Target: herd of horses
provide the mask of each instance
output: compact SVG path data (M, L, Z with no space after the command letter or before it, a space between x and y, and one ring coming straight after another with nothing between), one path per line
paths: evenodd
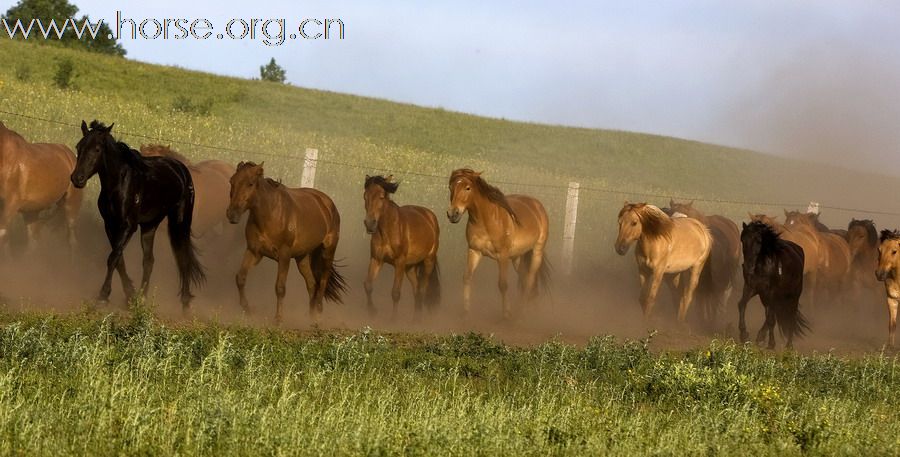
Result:
M292 188L265 176L264 163L242 162L235 166L217 159L194 163L167 147L152 144L137 151L113 137L112 128L97 121L83 122L75 154L65 145L32 143L0 123L0 244L6 242L10 220L22 213L29 243L34 243L49 211L64 214L70 248L76 244L75 224L82 200L82 189L93 176L98 176L100 190L97 203L110 248L98 302L109 300L114 272L118 274L127 298L148 292L154 264L153 246L157 229L164 221L178 270L182 310L189 311L193 289L206 280L193 239L230 224L244 224L245 253L235 277L241 308L250 311L245 289L248 272L265 257L277 261L275 321L282 320L287 275L293 261L306 284L311 317L318 318L326 301L340 302L348 287L335 261L341 226L340 213L329 195L312 188ZM758 294L767 312L756 342L775 347L774 326L779 325L788 346L809 327L802 311L825 301L853 303L883 282L889 313L889 344L893 345L900 294L900 232L884 230L880 236L871 220L852 220L846 230L831 230L820 223L816 213L785 212L784 224L765 214L749 214L750 222L739 225L724 216L704 214L691 203L670 201L665 209L645 203L625 203L618 216L617 254L624 255L634 246L641 288L639 302L648 320L665 278L678 298L677 318L683 323L694 300L698 302L703 319L713 323L742 277L743 291L738 303L740 339L748 340L744 311L749 300ZM473 274L484 256L496 260L499 268L498 282L504 319L512 316L507 279L511 267L517 272L520 300L530 301L549 286L549 266L545 257L549 220L542 202L527 195L505 195L473 170L462 168L450 173L448 220L455 225L466 213L467 261L463 279L463 312L470 311ZM440 230L436 215L425 206L399 205L390 198L400 186L391 176L367 176L364 183L365 227L371 238L370 261L364 285L368 307L373 313L373 282L386 262L394 267L392 298L396 316L404 277L411 283L416 315L439 304L441 291L438 257ZM122 259L125 247L139 228L143 254L142 279L136 289Z

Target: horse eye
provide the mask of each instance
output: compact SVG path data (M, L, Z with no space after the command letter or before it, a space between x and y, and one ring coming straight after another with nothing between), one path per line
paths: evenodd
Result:
M636 220L635 222L634 220L631 224L632 226L636 226L637 224Z
M467 186L466 189L466 191L469 191L471 189L470 186Z

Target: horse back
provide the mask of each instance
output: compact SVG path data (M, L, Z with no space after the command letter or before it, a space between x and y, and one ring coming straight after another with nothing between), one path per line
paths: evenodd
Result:
M778 250L776 250L777 262L775 266L775 270L770 273L776 277L775 283L780 285L782 291L798 298L802 291L802 284L805 265L805 256L803 248L796 243L786 240L779 240Z

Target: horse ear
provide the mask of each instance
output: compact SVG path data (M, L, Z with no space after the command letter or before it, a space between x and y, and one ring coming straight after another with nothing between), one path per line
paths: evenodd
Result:
M675 206L675 202L674 199L670 198L670 200L669 204L670 208Z
M483 171L478 171L480 172L474 172L474 176L479 177L482 175Z
M87 135L89 131L88 127L85 121L83 119L81 125L81 130L83 134L83 135Z
M783 210L784 212L785 217L787 217L789 214L787 210L785 209Z
M106 132L109 133L113 128L115 124L116 123L112 123L106 128Z
M753 220L755 216L752 213L748 211L748 215L750 220L752 221Z
M258 165L256 169L256 173L258 176L262 176L264 172L264 164L265 162L263 161Z
M742 228L745 229L748 227L748 224L743 222L742 223Z
M692 207L694 203L694 200L692 200L688 203L687 204L688 207Z

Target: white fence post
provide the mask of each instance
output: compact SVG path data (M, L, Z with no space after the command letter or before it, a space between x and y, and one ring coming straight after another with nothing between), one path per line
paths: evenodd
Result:
M301 181L301 187L306 187L311 188L315 187L315 179L318 155L318 150L313 148L306 148L304 163Z
M580 186L578 182L570 182L568 186L565 218L563 240L563 273L571 276L573 264L575 234L576 228L579 191Z

